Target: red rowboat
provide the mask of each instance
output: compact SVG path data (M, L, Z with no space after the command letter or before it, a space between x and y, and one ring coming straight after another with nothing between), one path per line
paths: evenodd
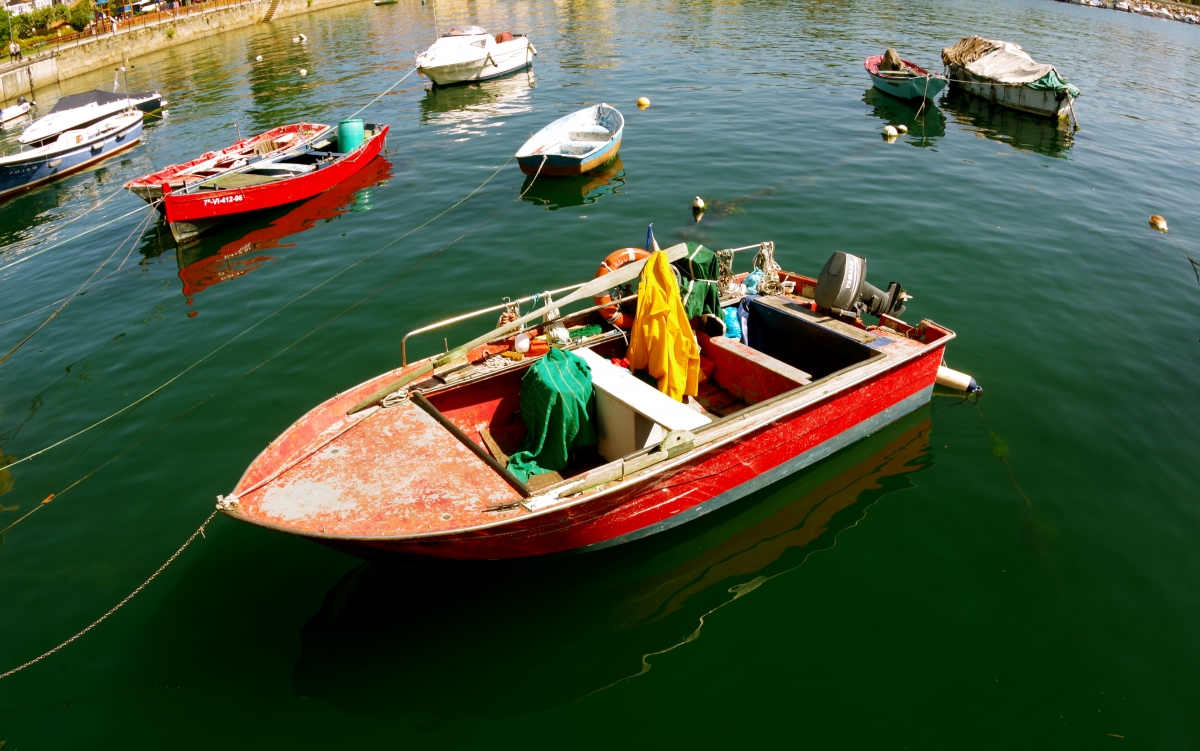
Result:
M127 182L124 187L149 203L153 203L162 197L162 186L167 183L174 192L180 190L189 184L212 178L236 168L247 166L250 159L277 156L291 149L295 149L329 133L332 128L328 125L309 123L294 123L270 130L255 136L240 140L218 152L208 152L191 161L170 166L162 170Z
M285 205L306 199L328 190L365 167L381 152L389 129L386 125L366 124L362 131L363 141L346 151L339 150L340 135L328 135L311 141L299 148L287 150L283 155L263 158L208 179L188 184L178 192L167 183L163 190L162 207L173 235L178 243L194 238L209 228L233 216Z
M644 537L715 510L815 462L929 402L952 331L927 320L913 327L898 318L908 297L895 282L884 292L866 283L864 260L837 252L817 279L780 270L776 294L744 298L724 279L722 307L744 304L749 344L724 336L708 324L696 330L701 356L713 365L692 410L639 380L609 360L626 356L626 334L609 325L565 345L589 364L595 389L598 450L557 472L532 476L526 485L502 468L527 431L520 414L522 380L532 359L486 358L522 325L547 311L549 304L447 354L407 364L336 395L298 420L259 455L218 508L235 519L308 538L355 555L401 554L459 559L498 559L597 549ZM645 259L581 286L552 306L561 306L638 276ZM595 307L562 317L568 329L599 322ZM668 260L681 259L692 250L682 244L666 250ZM880 317L878 325L864 325L860 311Z

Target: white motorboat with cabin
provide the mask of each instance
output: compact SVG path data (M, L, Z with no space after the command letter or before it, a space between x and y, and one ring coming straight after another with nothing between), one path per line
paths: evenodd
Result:
M21 134L18 141L27 146L40 147L57 141L59 135L69 130L81 129L132 108L139 110L144 113L151 113L161 109L163 101L159 92L123 94L94 90L60 98L49 113L30 124Z
M419 73L426 76L438 86L495 78L530 66L537 52L526 35L504 32L493 36L479 26L465 26L450 29L425 51L416 57L416 65Z

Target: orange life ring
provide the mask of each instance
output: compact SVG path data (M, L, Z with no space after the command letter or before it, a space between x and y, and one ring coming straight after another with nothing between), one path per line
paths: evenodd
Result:
M616 270L626 264L644 259L650 256L650 252L639 248L624 248L615 251L607 256L596 271L594 278L598 278ZM623 313L619 304L614 304L611 295L606 294L594 297L594 303L600 307L598 312L605 321L622 329L632 329L634 317Z

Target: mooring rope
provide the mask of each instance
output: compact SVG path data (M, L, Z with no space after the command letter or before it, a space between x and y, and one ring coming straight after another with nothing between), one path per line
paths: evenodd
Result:
M80 436L103 424L149 399L216 354L293 304L374 256L430 224L464 203L476 195L513 160L512 156L482 183L463 198L440 213L418 226L359 259L286 303L194 362L186 368L151 391L122 408L66 437L20 459L6 466L9 468L32 459Z
M0 267L0 271L7 269L20 264L43 253L61 246L139 212L143 209L140 207L113 219L84 231L72 237L49 246L35 253L28 254L17 260Z
M26 668L35 664L61 650L93 629L122 607L138 594L169 566L193 541L198 536L204 536L204 530L218 512L214 510L207 518L167 560L146 580L128 595L91 624L52 649L25 663L0 674L0 681Z
M58 232L64 227L80 219L96 210L123 191L123 186L117 188L92 207L69 219L49 230L30 238L23 238L0 249L0 253L4 253L11 247L25 243L33 243Z
M277 353L245 373L236 379L191 407L183 413L169 421L167 424L153 431L150 435L153 435L174 422L181 416L191 411L208 399L225 388L266 364L308 337L329 323L339 318L346 313L390 286L407 276L446 249L457 243L465 237L487 224L513 205L522 199L537 179L540 174L541 168L546 163L546 157L543 157L543 161L534 177L534 179L518 196L514 201L507 204L498 211L466 232L442 246L421 261L417 264L411 267L402 274L374 292L358 301L327 321L303 336ZM131 600L147 586L171 564L194 540L198 536L204 536L204 530L216 515L218 511L214 510L197 529L185 541L152 575L129 594L99 618L86 627L52 649L21 665L0 674L0 680L8 677L22 670L35 664L59 651L83 636L101 623ZM101 469L150 437L149 435L144 437L124 451L109 460L70 485L58 494L51 494L40 503L33 509L15 521L3 530L0 530L0 538L15 526L54 499L78 485L95 474ZM495 172L483 183L465 198L456 203L454 206L459 205L475 194L494 178L511 160L511 158ZM408 235L420 228L419 227L404 235L388 244L393 244ZM339 273L339 275L353 266L351 266ZM151 394L139 401L143 400L156 392L151 392ZM451 209L446 209L440 216ZM383 248L374 252L379 253ZM364 258L354 264L360 263ZM161 390L165 385L155 391ZM54 446L42 450L48 450ZM68 438L58 444L54 445L59 445ZM90 427L84 430L90 430Z
M221 387L156 429L57 493L52 493L31 510L0 531L0 539L11 529L51 501L60 497L80 484L148 439L224 390L272 361L313 335L318 331L411 274L447 249L490 222L524 197L533 184L533 181L520 194L517 198L472 228L440 247L396 277L311 330L285 347ZM39 452L44 452L93 428L120 413L115 413L107 418ZM11 467L36 455L34 454L7 465ZM541 165L534 177L535 182L540 174ZM144 401L156 392L152 392L140 401ZM122 412L135 405L130 404ZM542 164L547 160L544 156Z
M402 77L394 84L358 110L351 114L347 119L351 119L372 105L384 96L392 91L418 69L415 66Z
M60 306L32 331L0 358L0 364L6 361L62 311L100 272L109 261L124 247L125 243L133 239L128 253L121 263L122 268L136 245L136 236L148 224L154 213L153 205L150 211L144 219L138 222L134 229L92 273L79 288L64 300Z
M21 243L33 242L60 230L65 226L96 210L120 193L123 188L118 188L94 206L50 231L29 239L22 240L0 249L0 254ZM100 228L136 213L136 209L120 216L103 224L90 228L84 232L55 244L42 250L0 267L1 271L24 262L24 261L91 233ZM414 67L387 89L358 110L351 114L348 119L356 116L393 90L417 70Z

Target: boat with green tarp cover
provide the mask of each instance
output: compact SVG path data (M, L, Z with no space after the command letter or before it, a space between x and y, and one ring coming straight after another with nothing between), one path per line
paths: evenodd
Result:
M927 319L912 326L899 318L910 298L896 281L883 290L868 283L865 259L837 251L816 277L781 270L770 242L719 251L688 242L659 251L651 240L646 251L627 247L611 253L592 280L514 300L416 329L404 338L502 312L497 327L445 352L408 363L404 347L400 366L340 393L308 412L267 446L217 508L234 519L309 539L365 557L398 555L481 560L594 550L639 539L704 515L794 473L929 402L935 382L946 383L943 352L955 333ZM736 252L757 251L749 273L733 271Z
M1072 101L1082 95L1078 88L1061 77L1053 65L1038 63L1016 43L966 36L954 45L943 49L942 58L950 73L951 83L971 93L1003 106L1037 115L1062 119L1073 116Z

